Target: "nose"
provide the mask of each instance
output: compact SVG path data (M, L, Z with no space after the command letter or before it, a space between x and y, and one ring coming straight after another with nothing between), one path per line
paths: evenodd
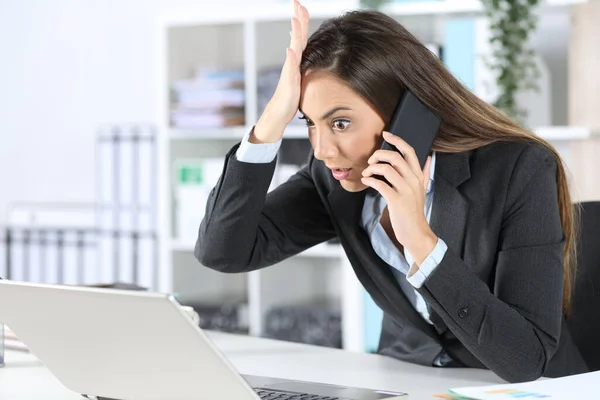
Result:
M337 145L332 137L331 133L324 130L315 128L313 133L311 136L311 144L314 150L314 157L322 161L328 159L335 158L338 153Z

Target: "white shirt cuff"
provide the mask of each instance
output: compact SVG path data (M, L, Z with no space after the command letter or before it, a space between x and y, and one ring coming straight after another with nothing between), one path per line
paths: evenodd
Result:
M414 261L407 275L407 279L412 286L416 288L420 288L441 262L447 250L447 245L439 236L436 245L432 251L424 261L419 268Z
M273 161L277 155L279 148L280 148L282 139L273 143L265 143L257 144L248 142L252 131L250 131L244 136L236 153L236 157L238 161L249 163L269 163Z

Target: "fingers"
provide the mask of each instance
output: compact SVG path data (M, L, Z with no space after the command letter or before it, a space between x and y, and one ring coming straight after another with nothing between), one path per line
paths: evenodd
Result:
M310 17L308 11L304 6L300 6L299 9L299 20L301 25L302 39L302 48L303 52L306 47L308 39L309 23Z
M376 163L378 164L373 164L366 168L362 173L363 177L370 177L376 175L384 177L391 185L394 188L399 192L407 190L406 189L407 182L392 165L384 163Z
M401 177L402 176L414 189L420 186L423 179L423 174L420 170L416 173L402 156L397 151L383 150L378 150L369 158L368 162L371 166L381 162L389 163ZM365 171L369 169L368 167Z
M298 78L299 73L298 64L298 58L294 50L288 47L286 50L286 58L283 67L281 77L278 83L278 86L282 84L288 85L290 84L294 84Z
M295 17L291 19L291 24L292 28L291 32L290 47L294 52L298 59L300 58L303 49L302 38L302 33L300 21Z
M396 193L394 189L386 183L380 180L373 177L363 177L361 180L363 184L371 187L381 194L388 204L392 201L393 197Z
M296 69L297 69L297 59L295 51L291 48L289 46L286 50L286 59L284 65L284 70L287 70L288 73Z
M390 133L384 130L383 136L386 141L398 149L403 154L404 158L408 164L417 176L422 176L422 172L420 164L417 156L415 152L413 147L408 144L408 143L398 136Z
M294 18L292 18L292 29L294 24L294 19L298 21L299 25L299 29L296 31L300 33L299 40L299 48L294 50L298 50L296 54L300 54L306 47L308 39L308 33L309 23L310 17L307 9L303 6L296 0L294 0Z

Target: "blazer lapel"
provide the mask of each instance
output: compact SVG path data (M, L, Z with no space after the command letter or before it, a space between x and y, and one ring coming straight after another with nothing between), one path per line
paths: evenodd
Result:
M430 220L430 226L433 232L447 244L448 248L461 256L463 248L466 222L469 208L468 203L457 187L470 178L469 158L470 152L462 153L438 153L434 178L434 190L432 210ZM439 333L445 332L448 328L436 312L428 307L431 320Z

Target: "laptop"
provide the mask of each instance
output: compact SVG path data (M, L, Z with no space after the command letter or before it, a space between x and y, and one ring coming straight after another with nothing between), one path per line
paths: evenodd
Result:
M317 383L240 374L172 295L152 292L29 283L0 280L0 318L65 387L90 399L104 400L217 400L300 399L323 400L378 400L407 399L407 394Z

